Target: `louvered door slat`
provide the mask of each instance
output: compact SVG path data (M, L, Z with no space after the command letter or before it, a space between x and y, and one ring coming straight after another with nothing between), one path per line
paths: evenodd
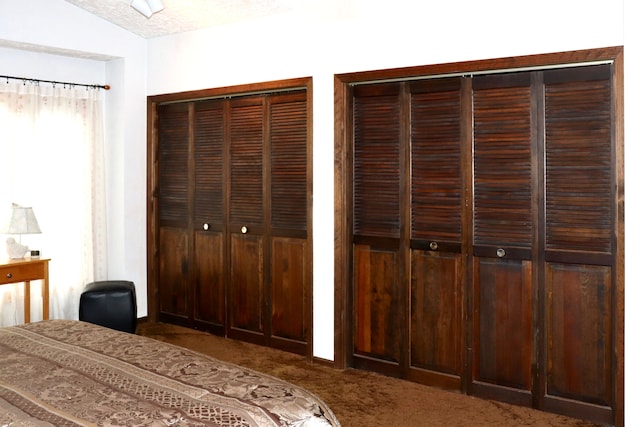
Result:
M531 90L528 84L528 75L506 76L503 82L497 81L498 77L475 78L473 97L474 119L474 243L478 245L504 245L530 249L532 237L531 116Z
M223 148L224 128L223 105L221 101L198 102L195 107L195 125L194 134L195 166L195 196L194 219L196 224L214 224L221 228L223 221Z
M400 229L400 106L398 85L383 86L354 88L354 231L356 235L399 238Z
M601 67L604 80L562 81L558 72L548 72L546 76L549 80L545 86L546 158L546 211L547 225L546 249L590 251L610 253L612 249L613 204L612 200L611 93L608 70ZM565 72L567 79L577 79L575 70L571 75ZM596 68L582 72L597 72Z
M230 200L230 221L235 224L263 225L263 113L262 100L259 98L254 100L241 100L237 102L231 101L230 134L231 189Z
M462 189L461 172L461 121L460 80L456 78L439 81L432 81L413 85L411 92L411 208L412 231L411 238L426 239L459 243L461 239L461 193Z
M189 209L188 204L188 191L189 181L188 170L189 136L188 105L184 104L158 105L158 126L159 156L158 160L159 198L159 217L160 225L186 226L188 222Z
M271 135L271 220L273 228L304 231L307 227L307 116L305 93L279 97L271 105L270 123Z

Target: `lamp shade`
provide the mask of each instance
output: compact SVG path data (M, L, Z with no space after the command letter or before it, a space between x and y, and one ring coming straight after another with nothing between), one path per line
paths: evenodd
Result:
M14 205L11 209L9 216L6 222L0 229L0 233L5 234L31 234L42 233L33 211L32 207L25 207Z

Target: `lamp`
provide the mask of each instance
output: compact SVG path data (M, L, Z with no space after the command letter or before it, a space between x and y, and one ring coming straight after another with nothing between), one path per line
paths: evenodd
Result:
M164 4L163 6L162 0L131 0L130 6L145 16L145 17L150 18L153 14L158 12L164 9Z
M0 229L0 233L5 234L18 234L20 242L16 242L14 238L11 237L7 239L7 253L11 259L18 259L23 258L28 251L28 247L21 244L21 234L32 234L41 233L41 231L33 211L32 207L23 207L13 203L9 217L5 224Z

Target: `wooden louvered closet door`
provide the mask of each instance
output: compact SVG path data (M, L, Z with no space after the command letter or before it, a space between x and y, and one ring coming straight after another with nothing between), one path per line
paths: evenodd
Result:
M614 334L616 227L615 202L616 159L614 143L612 68L610 64L554 69L356 85L350 87L353 112L353 277L353 350L349 356L353 366L432 385L461 390L474 395L609 423L613 420L615 357Z
M172 321L181 325L189 321L191 308L188 261L190 254L189 212L190 208L189 191L189 147L188 143L190 115L187 103L158 106L158 132L159 138L158 161L158 197L160 205L158 211L158 261L159 283L158 308L160 320Z
M355 367L379 371L396 376L400 374L406 327L404 300L406 287L402 266L404 253L400 249L401 202L403 193L401 171L404 165L402 155L404 148L401 132L401 86L396 84L354 87L354 228L353 233L354 255L354 335L353 362Z
M158 121L158 281L159 320L202 329L230 337L307 355L311 353L311 279L308 220L310 190L308 160L310 153L306 90L297 90L281 94L269 94L173 103L157 106Z
M410 193L410 281L409 298L410 308L409 371L408 378L449 388L460 388L463 369L464 332L463 325L463 283L464 271L463 238L464 193L462 164L465 159L462 128L463 78L451 78L415 82L410 85L410 154L411 158Z
M545 311L540 320L544 327L539 331L544 338L540 357L541 377L545 379L544 390L540 395L542 409L573 413L604 423L613 423L613 404L623 404L614 400L614 329L622 327L613 323L616 285L615 256L616 250L614 195L616 167L613 142L613 121L612 66L607 64L576 69L547 71L544 75L545 165L545 184L544 199L546 225L543 237L544 251L539 273L544 283L544 297L540 299Z
M462 372L463 325L462 320L462 282L463 276L462 233L463 197L462 186L461 79L454 78L412 83L393 83L358 87L354 88L354 312L355 326L353 359L355 366L459 389ZM403 115L409 115L410 120L402 120Z
M535 114L532 103L532 86L533 74L528 73L473 77L473 189L473 353L471 379L473 393L530 406L532 401L533 323L533 296L534 292L532 258L536 238L533 231L535 190L533 157L535 142Z

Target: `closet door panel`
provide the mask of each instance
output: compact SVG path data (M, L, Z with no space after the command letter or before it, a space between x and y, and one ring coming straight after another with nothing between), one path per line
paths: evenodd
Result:
M354 88L354 235L387 238L400 238L400 196L401 192L400 181L400 158L401 154L400 137L400 87L396 84Z
M611 317L612 312L611 271L609 267L550 263L547 268L548 280L550 289L548 305L549 311L548 315L550 336L547 361L549 381L547 387L547 393L560 398L571 399L606 406L612 404L612 358L612 340Z
M307 343L311 341L309 319L311 315L311 301L309 293L311 285L309 250L307 243L308 229L308 192L312 191L309 184L308 149L308 128L307 99L305 91L269 97L269 108L270 198L271 202L270 211L271 262L270 281L271 313L271 346L306 355Z
M303 343L307 340L307 318L308 296L304 285L307 274L304 261L306 257L307 248L305 240L286 238L273 238L272 242L272 296L271 300L272 310L272 337L281 338L285 340Z
M225 317L224 285L225 281L224 258L224 178L224 102L220 100L195 102L194 106L193 155L194 172L193 209L193 236L194 240L193 263L194 272L193 277L193 315L196 326L218 333L224 333Z
M189 324L191 316L189 261L190 253L189 236L189 131L189 106L184 104L158 105L158 139L159 143L158 158L158 258L158 290L159 318L163 321L170 321L180 324Z
M614 255L616 246L614 204L614 165L611 66L607 64L568 70L545 71L545 214L547 222L545 240L545 281L547 297L545 311L546 356L543 366L547 383L542 407L582 416L585 410L591 412L590 418L610 424L613 404L614 340Z
M225 293L224 256L224 237L222 233L205 231L200 231L195 233L194 251L196 255L194 260L195 276L193 285L194 291L194 321L206 325L206 328L218 333L223 333L225 321Z
M230 171L229 215L228 234L230 240L229 305L229 337L265 344L265 320L264 259L264 216L264 169L263 148L264 128L263 124L264 110L262 97L251 97L230 101L229 135Z
M474 357L473 364L472 391L480 395L497 398L519 404L531 405L531 394L532 380L531 375L533 340L531 263L527 261L511 260L500 260L489 258L477 258L474 270L475 295L474 314Z
M189 287L188 235L186 230L172 227L161 227L159 233L159 274L161 287L159 294L159 312L161 321L173 321L180 324L185 324L190 318L189 303L190 285Z
M367 366L367 359L377 359L380 363L373 363L377 370L387 370L388 374L397 373L394 368L399 364L401 351L400 342L401 332L404 327L400 311L403 304L403 297L397 280L399 267L396 252L379 249L365 245L356 245L354 253L355 261L354 281L355 281L354 298L356 302L355 315L354 360L356 367ZM358 356L364 356L361 360Z
M252 233L264 234L264 170L263 147L264 134L263 123L263 103L262 98L249 98L230 101L230 138L229 142L230 160L229 227L232 233L241 232L243 226L250 228Z
M462 257L458 254L441 253L416 250L412 250L411 261L411 315L410 370L409 377L418 381L450 388L459 388L462 371L462 337L463 333L462 320L462 295L460 285L462 281Z
M449 78L414 82L409 85L411 120L410 124L411 200L409 209L411 214L410 313L410 349L409 378L425 383L456 389L461 387L463 335L462 323L463 309L462 291L463 268L461 252L462 246L462 213L463 195L462 172L462 99L460 78Z
M396 376L400 375L401 345L406 328L405 317L407 284L402 283L400 263L401 157L400 86L396 84L383 84L354 88L354 216L353 220L354 264L354 351L353 356L355 366L374 370Z
M264 344L264 329L263 318L265 299L263 284L264 280L263 266L264 252L263 240L261 236L234 234L231 237L231 259L229 285L230 303L229 307L230 325L229 337L234 338L241 338L251 342Z
M533 185L532 146L534 113L532 109L532 76L529 72L473 78L473 126L474 148L473 179L474 183L473 212L473 246L474 264L473 287L473 344L472 389L475 393L531 406L533 349L532 253L534 240L533 227Z

